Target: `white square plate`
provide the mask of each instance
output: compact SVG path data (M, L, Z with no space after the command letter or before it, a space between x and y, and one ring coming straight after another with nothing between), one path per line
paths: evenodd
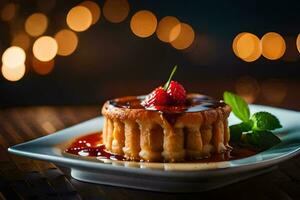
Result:
M208 190L216 188L257 175L269 170L277 164L294 156L300 152L300 113L293 111L257 105L250 105L251 114L258 111L267 111L277 116L284 127L275 133L281 139L281 143L267 150L247 158L222 162L208 163L143 163L128 161L97 160L96 158L87 158L71 155L67 155L64 151L67 147L75 138L94 132L101 131L103 118L99 117L62 130L50 135L10 147L9 152L34 159L49 161L63 166L71 168L71 175L76 179L88 182L118 186L156 191L175 192L187 192ZM239 122L232 114L229 119L230 125Z

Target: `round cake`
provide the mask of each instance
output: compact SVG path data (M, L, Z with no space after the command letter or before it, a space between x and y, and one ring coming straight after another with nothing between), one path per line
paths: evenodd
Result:
M104 117L103 136L103 142L107 150L116 154L123 155L126 159L131 160L174 162L179 162L187 160L195 160L209 157L213 154L220 154L230 148L228 144L229 138L228 118L231 111L230 107L222 101L214 100L207 96L199 94L186 94L184 103L179 105L172 105L148 107L143 105L146 96L132 96L119 98L107 101L102 108L102 113Z

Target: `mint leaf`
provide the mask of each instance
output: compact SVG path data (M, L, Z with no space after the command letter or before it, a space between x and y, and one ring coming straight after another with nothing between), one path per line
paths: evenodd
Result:
M255 132L250 132L242 136L242 142L249 144L262 149L267 149L281 142L281 140L275 135L270 131L253 131Z
M251 118L252 123L253 121L253 125L252 130L260 131L273 130L282 127L278 119L278 118L271 114L267 112L256 112Z
M235 115L237 117L244 122L248 122L250 117L250 113L248 105L245 101L245 100L240 97L239 96L227 91L225 91L223 95L224 101L227 104L231 107L232 111Z
M233 125L229 127L230 129L230 141L235 142L239 142L241 139L241 135L242 137L243 132L247 132L251 130L252 125L248 123L244 123L244 122L242 123Z

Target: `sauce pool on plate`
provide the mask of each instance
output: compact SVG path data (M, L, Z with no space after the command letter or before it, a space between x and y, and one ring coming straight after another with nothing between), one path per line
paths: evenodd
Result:
M108 159L115 160L126 160L123 156L110 153L111 152L106 151L105 146L102 142L102 134L98 132L97 133L93 133L79 138L74 141L66 150L66 152L72 154L85 157L89 156L92 157L104 157Z

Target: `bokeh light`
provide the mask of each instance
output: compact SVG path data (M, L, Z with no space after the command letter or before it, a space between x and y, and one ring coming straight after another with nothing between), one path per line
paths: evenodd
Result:
M4 21L10 21L15 17L17 10L17 5L13 3L9 3L7 4L3 7L3 8L1 12L1 19Z
M260 88L258 82L253 78L249 76L243 76L245 77L240 77L237 81L235 87L237 94L244 98L247 103L254 103L259 94L260 90Z
M52 60L45 62L43 62L39 60L34 57L33 56L32 62L32 66L35 72L40 75L46 75L48 74L53 70L55 62L53 58Z
M16 68L25 63L26 57L25 51L21 48L16 46L12 46L5 50L5 51L2 56L2 64L5 65L6 68Z
M27 50L29 48L30 44L30 38L26 33L22 32L21 32L17 34L13 37L13 39L11 43L12 46L16 46L20 47L25 50Z
M297 48L300 54L300 34L298 34L296 42Z
M175 40L179 35L181 31L181 24L179 20L175 17L170 16L166 16L159 21L156 32L157 36L161 41L166 42L171 42Z
M261 90L262 95L265 100L269 103L274 105L278 105L283 102L287 94L287 88L285 84L281 81L277 79L269 79L262 83Z
M36 58L41 61L46 62L52 60L56 55L58 50L58 46L56 40L53 38L49 36L42 36L35 41L33 45L33 53Z
M48 20L47 16L41 13L34 13L27 18L25 22L25 29L28 34L34 37L42 35L46 30L48 25Z
M89 9L92 15L92 24L95 24L99 19L101 14L101 10L99 6L96 2L90 1L85 1L80 4L80 5L85 7Z
M1 71L4 78L10 81L17 81L21 79L24 75L26 70L25 64L22 64L13 68L9 67L5 65L2 65Z
M261 49L260 42L259 38L255 35L251 33L245 32L238 34L233 41L232 47L234 52L236 56L247 62L252 62L258 59L261 55Z
M175 48L180 50L188 48L193 42L195 38L195 34L193 28L189 25L185 23L181 23L181 30L179 35L178 36L175 40L171 42L171 45Z
M141 10L143 11L139 11L133 15L130 22L130 26L133 33L138 36L144 38L151 36L155 31L157 26L157 19L155 15L151 12L146 10Z
M78 38L76 34L73 31L65 29L60 31L55 35L55 39L57 42L58 46L58 50L57 54L59 55L66 56L71 54L75 51L78 44Z
M284 54L286 49L286 45L284 40L282 36L280 34L273 32L269 32L264 35L261 40L262 51L262 55L266 58L271 60L275 60L281 58Z
M103 7L103 14L106 19L110 22L115 23L119 23L125 20L127 17L129 13L130 8L129 4L127 0L106 0Z
M79 32L85 31L86 30L91 26L92 22L92 15L89 9L84 6L77 6L75 7L74 7L68 12L66 21L67 21L68 26L73 30Z

